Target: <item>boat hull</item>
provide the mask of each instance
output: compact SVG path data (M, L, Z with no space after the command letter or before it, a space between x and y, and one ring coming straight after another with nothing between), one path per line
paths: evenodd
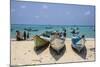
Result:
M85 46L84 45L80 46L74 46L74 44L70 45L72 46L72 48L79 52L83 51L82 50Z
M83 38L81 38L78 36L74 37L72 39L72 46L71 44L72 48L73 48L79 52L81 52L81 51L85 46L85 39Z
M39 36L35 36L34 38L35 42L35 47L33 47L37 50L42 49L40 48L44 47L48 46L50 42L49 41L44 39Z
M60 39L55 39L50 43L50 47L55 51L56 51L57 54L60 54L61 50L65 47L64 41Z

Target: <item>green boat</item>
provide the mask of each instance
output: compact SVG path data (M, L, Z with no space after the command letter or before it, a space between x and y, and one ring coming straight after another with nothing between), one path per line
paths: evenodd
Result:
M34 37L35 45L35 49L37 50L43 47L44 47L48 46L50 42L48 40L44 39L37 35Z

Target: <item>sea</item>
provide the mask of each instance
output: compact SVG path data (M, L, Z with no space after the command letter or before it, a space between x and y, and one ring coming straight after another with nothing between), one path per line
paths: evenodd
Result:
M95 26L87 25L39 25L25 24L11 24L11 29L10 30L11 34L10 32L11 38L15 38L16 36L16 31L19 30L22 34L25 30L27 34L28 31L30 36L31 37L35 35L39 35L47 31L52 32L58 31L59 32L63 32L63 29L66 29L66 34L68 38L71 38L72 36L72 32L71 34L72 29L77 29L77 27L80 33L79 32L80 37L81 35L85 35L86 38L95 38Z

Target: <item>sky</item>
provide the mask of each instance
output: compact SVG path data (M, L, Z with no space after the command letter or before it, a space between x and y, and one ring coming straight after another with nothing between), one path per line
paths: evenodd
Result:
M35 2L31 2L19 1L11 0L11 24L32 24L47 25L94 25L95 23L95 6L86 5L82 5L68 4L57 4L51 3Z

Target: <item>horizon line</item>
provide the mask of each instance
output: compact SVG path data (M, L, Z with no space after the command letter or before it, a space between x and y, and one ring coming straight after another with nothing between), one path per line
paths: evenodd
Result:
M22 25L57 25L55 24L19 24ZM85 25L77 25L80 26L95 26L95 24L93 25L87 25L83 24ZM72 25L67 25L69 26L76 26L77 24L76 25L74 24ZM65 25L67 24L57 24L60 25ZM17 23L16 25L18 25Z

